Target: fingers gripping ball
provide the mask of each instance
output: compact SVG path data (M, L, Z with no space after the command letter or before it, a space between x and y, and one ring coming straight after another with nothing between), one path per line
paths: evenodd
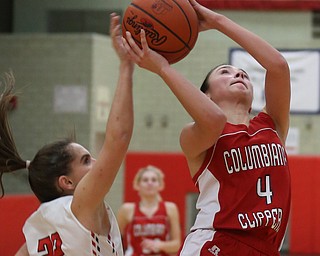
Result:
M198 19L196 13L188 0L133 0L126 10L123 16L122 27L122 31L125 38L125 31L131 32L133 38L141 48L140 37L141 28L145 30L147 41L150 48L165 57L169 63L176 63L188 55L193 48L198 38Z

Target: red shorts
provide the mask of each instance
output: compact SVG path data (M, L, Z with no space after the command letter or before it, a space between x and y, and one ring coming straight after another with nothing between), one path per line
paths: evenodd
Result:
M180 256L244 256L280 256L279 252L275 250L266 252L264 253L257 249L245 244L225 233L215 231L211 230L196 230L188 235L185 240L185 241L178 254Z

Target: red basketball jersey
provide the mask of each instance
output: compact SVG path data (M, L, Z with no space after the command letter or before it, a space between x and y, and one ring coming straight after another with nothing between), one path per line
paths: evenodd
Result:
M235 125L227 123L221 135L214 146L209 149L204 162L193 179L200 192L197 204L199 211L193 229L213 228L218 231L226 231L242 242L254 247L257 244L263 244L278 250L281 246L287 225L290 207L290 178L287 155L275 129L274 123L269 115L261 112L251 120L249 126L243 125Z
M163 252L154 253L145 250L143 251L140 245L143 239L156 239L164 241L168 240L170 236L170 225L165 206L165 204L162 200L158 205L158 210L150 217L146 216L145 214L140 211L138 202L135 204L135 208L132 222L126 227L126 240L127 248L125 254L127 256L145 256L149 255L158 256L165 256L169 255Z

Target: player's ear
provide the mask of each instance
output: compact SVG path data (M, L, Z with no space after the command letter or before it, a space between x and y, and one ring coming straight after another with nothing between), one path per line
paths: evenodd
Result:
M74 182L67 176L63 175L58 178L58 185L62 190L67 192L67 191L69 192L74 190L75 189L75 185Z

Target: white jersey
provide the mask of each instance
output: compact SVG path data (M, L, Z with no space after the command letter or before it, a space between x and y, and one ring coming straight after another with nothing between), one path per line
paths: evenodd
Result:
M108 236L104 236L98 235L84 227L77 219L71 211L71 204L73 196L65 196L46 203L41 204L37 211L32 214L27 220L23 228L23 230L28 250L30 256L51 255L60 256L64 255L71 256L87 256L91 255L98 256L123 256L123 251L120 232L114 215L110 207L107 204L106 207L110 223L110 232Z

